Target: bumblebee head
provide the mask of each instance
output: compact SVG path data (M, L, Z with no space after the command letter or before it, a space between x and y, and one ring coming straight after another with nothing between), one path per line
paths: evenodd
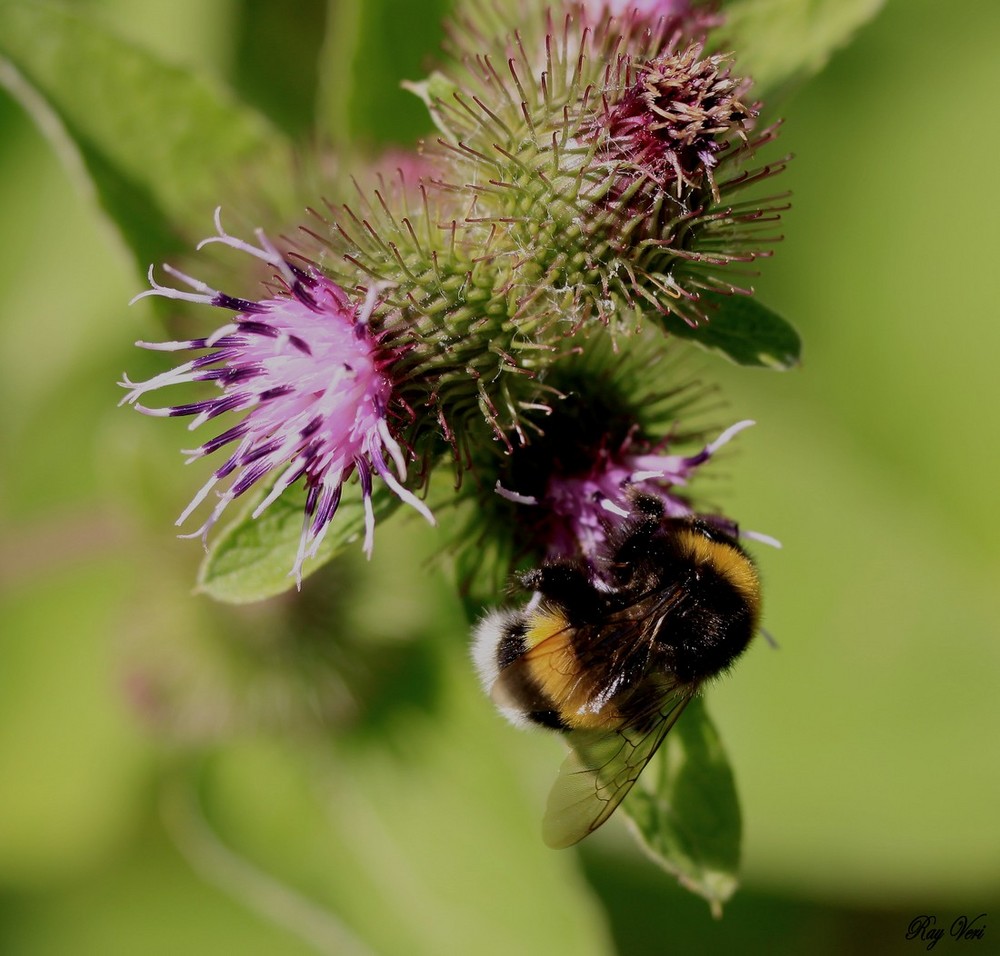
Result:
M631 496L631 510L635 520L659 523L663 520L665 513L663 502L655 496L634 491Z

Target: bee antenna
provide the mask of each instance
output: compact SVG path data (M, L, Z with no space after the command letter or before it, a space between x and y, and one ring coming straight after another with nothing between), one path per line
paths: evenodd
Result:
M759 628L760 632L772 649L776 650L780 649L780 646L774 637L769 631L762 627Z

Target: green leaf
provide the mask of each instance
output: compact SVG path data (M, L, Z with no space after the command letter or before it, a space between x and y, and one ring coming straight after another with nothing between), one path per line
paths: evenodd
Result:
M734 778L720 740L700 698L694 698L625 801L622 808L644 848L657 863L676 876L682 885L706 899L716 917L737 887L741 837L741 818Z
M192 246L183 228L193 226L197 235L209 224L213 208L223 202L246 205L252 191L256 208L287 202L293 180L289 142L262 118L208 79L171 65L111 34L91 18L57 7L31 3L4 2L0 4L0 83L25 107L87 189L92 191L144 270L150 261Z
M666 315L661 320L666 330L681 338L690 340L706 350L720 354L739 365L768 367L773 369L784 370L798 365L801 357L801 341L797 332L788 322L754 298L740 295L728 296L704 292L701 299L709 305L710 320L693 328L676 315Z
M277 499L256 519L251 515L264 493L249 501L240 515L222 530L211 545L199 571L198 590L220 601L237 604L257 601L285 592L297 584L292 572L303 528L305 493L299 489L291 489ZM352 485L345 495L316 555L304 563L302 574L303 579L333 558L337 553L364 535L364 509L360 494L349 495L358 488ZM400 502L388 489L376 486L371 497L377 522L389 515Z
M724 4L725 24L721 32L723 47L735 51L740 72L750 75L755 80L754 95L764 98L779 97L824 67L833 53L848 42L854 32L879 12L885 0L730 0Z
M452 5L450 0L424 0L418 3L401 3L397 0L329 1L323 54L320 64L317 103L317 130L339 148L391 143L407 145L430 131L427 113L401 87L402 80L427 74L427 52L439 49L443 36L442 20Z

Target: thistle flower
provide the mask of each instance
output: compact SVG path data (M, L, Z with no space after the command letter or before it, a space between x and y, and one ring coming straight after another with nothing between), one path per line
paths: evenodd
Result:
M704 189L717 199L719 193L713 177L722 152L747 143L747 131L757 114L756 106L742 102L751 82L732 76L722 54L702 58L703 44L698 42L677 53L661 56L636 67L634 80L626 84L617 99L607 102L602 112L587 129L601 137L597 148L600 161L614 166L620 178L644 178L655 191L669 192L681 202L690 193ZM697 203L685 202L687 208L705 203L700 195ZM624 184L619 184L618 192L624 191Z
M591 450L591 457L580 470L567 471L557 466L549 476L542 495L525 495L498 485L495 491L503 497L517 504L537 509L535 524L545 544L547 558L582 558L590 564L603 547L609 524L630 515L630 495L640 493L655 497L663 503L666 517L689 516L695 512L683 490L696 471L736 434L755 423L745 419L731 426L692 456L669 453L671 442L669 435L653 443L641 438L634 426L620 444L611 448L603 443ZM719 518L721 523L733 528L735 523Z
M150 269L151 288L136 299L151 295L212 305L236 313L235 319L204 338L162 343L138 342L139 347L162 351L202 351L201 355L139 384L124 378L121 384L130 390L122 401L152 416L193 416L192 430L227 412L244 413L241 420L187 453L191 462L235 443L235 449L198 492L176 522L181 525L217 485L226 488L200 528L186 537L204 537L234 499L265 481L272 485L252 513L255 518L301 477L307 490L303 528L292 572L300 580L304 561L315 555L339 505L345 481L356 471L365 509L365 552L371 554L374 533L373 480L376 476L433 524L434 519L426 505L405 488L407 455L393 434L396 383L393 376L399 353L369 322L378 299L378 287L370 286L363 301L355 304L343 289L313 269L306 272L281 255L260 230L257 234L259 248L226 234L216 211L217 235L200 243L220 242L262 260L276 269L282 286L273 296L256 301L232 297L165 265L165 271L196 291L182 291L157 284ZM213 381L221 391L217 396L183 404L154 408L139 403L143 395L170 385Z
M731 520L716 513L699 488L690 489L706 463L751 421L742 421L716 433L704 424L707 414L716 419L719 406L716 390L701 383L686 368L691 354L667 348L657 330L648 327L631 338L628 349L618 349L610 332L578 338L581 348L549 369L544 380L550 394L525 418L526 443L503 454L495 443L478 451L459 496L467 506L466 522L454 539L458 578L471 603L492 600L514 573L552 559L579 560L594 567L609 530L626 517L638 492L662 500L665 514L678 517L696 513L733 534L750 537Z
M581 115L578 138L591 146L594 165L607 175L592 214L608 243L602 280L612 299L617 288L625 307L676 315L692 327L711 320L712 294L751 295L753 290L745 283L746 265L771 254L769 247L781 237L761 232L787 208L782 195L752 201L734 201L735 194L784 170L786 160L756 169L746 168L757 149L777 136L777 125L752 132L761 105L746 99L751 80L731 74L725 54L704 55L704 39L674 47L650 59L624 58L607 68L599 107Z

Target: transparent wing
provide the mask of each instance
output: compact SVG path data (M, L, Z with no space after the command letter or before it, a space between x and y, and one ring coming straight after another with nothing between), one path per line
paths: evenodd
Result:
M610 730L578 730L567 732L565 736L571 748L550 793L543 823L543 838L551 848L565 848L577 843L604 823L626 796L681 714L695 692L690 687L679 687L658 696L657 704L651 706L645 719L633 726Z

